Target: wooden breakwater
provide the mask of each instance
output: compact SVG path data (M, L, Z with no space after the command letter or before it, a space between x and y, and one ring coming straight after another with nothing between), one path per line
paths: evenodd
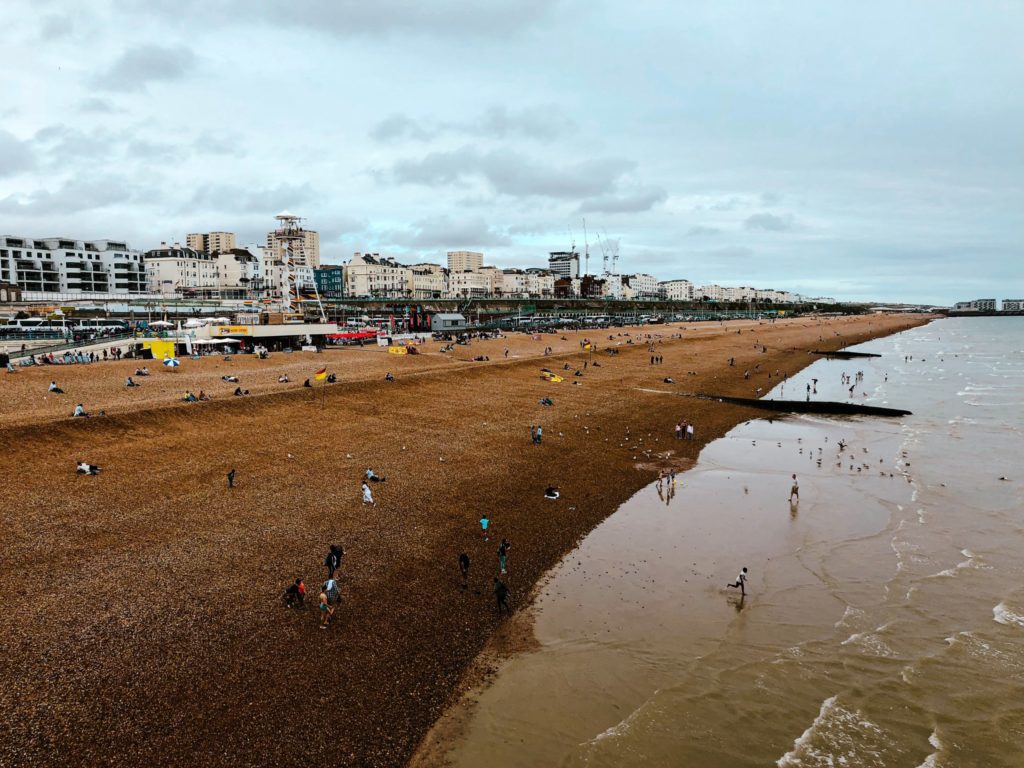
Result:
M688 396L740 405L762 410L787 413L802 413L832 415L864 415L894 417L912 415L908 410L872 406L846 402L824 401L775 400L722 396L709 394L694 394Z
M840 350L836 351L811 350L811 354L822 355L828 358L837 359L872 358L877 358L882 356L880 354Z

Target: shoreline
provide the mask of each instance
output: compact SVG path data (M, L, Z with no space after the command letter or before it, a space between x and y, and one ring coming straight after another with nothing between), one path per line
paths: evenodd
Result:
M0 629L6 640L22 637L0 666L0 680L19 682L0 694L0 710L14 726L0 759L33 759L56 747L87 762L97 751L125 756L119 764L195 762L227 766L239 749L248 751L256 764L299 764L330 759L345 765L402 765L457 694L467 669L503 622L496 619L487 586L495 554L478 537L480 511L491 513L496 537L512 539L510 584L518 613L535 584L591 530L651 479L657 467L692 459L703 446L753 414L742 407L650 397L639 390L672 374L682 386L690 369L727 393L745 393L741 366L761 361L792 373L814 361L804 350L824 343L837 348L925 323L930 317L868 317L726 325L662 342L665 367L649 367L643 343L606 358L582 378L582 387L541 383L536 369L551 359L526 354L542 344L525 339L474 342L472 348L497 358L505 342L524 350L522 358L474 366L424 357L434 368L415 375L417 362L367 354L344 387L328 388L323 412L301 395L243 398L204 408L170 407L78 422L2 429L16 444L0 461L0 468L20 480L3 504L10 525L0 538L9 554L0 565L0 606L7 617ZM322 554L330 540L346 544L340 625L320 634L308 618L283 614L275 598L292 572L318 584ZM358 478L367 465L388 476L373 510L358 504ZM65 477L66 466L80 453L107 470L97 480ZM453 559L460 548L472 552L474 589L461 592ZM678 446L669 432L681 414L698 424L697 440ZM56 707L68 724L41 742L34 734ZM63 652L65 672L57 689L47 675L45 658ZM225 467L238 464L240 481L233 495L222 490ZM529 446L527 426L543 418L545 446ZM540 496L552 480L564 490L557 508ZM668 336L677 325L630 329L630 333ZM74 574L73 584L50 584L53 572ZM569 359L581 334L567 333L569 347L558 360ZM114 364L106 364L115 389L124 375ZM396 385L383 385L377 377L394 367ZM554 396L555 409L537 408L537 397ZM311 356L282 362L307 368L317 361ZM770 353L754 353L752 338L769 344ZM280 369L268 365L259 375L268 379ZM820 342L823 328L843 331ZM40 466L33 476L23 470L34 459Z
M592 530L536 581L524 606L493 634L483 649L466 671L454 699L423 738L407 764L408 768L453 768L457 751L471 736L482 697L501 679L505 670L521 656L544 650L545 645L536 634L539 607L537 601L562 574L570 560L583 548L585 540ZM636 514L629 509L630 505L642 504L641 496L648 495L654 485L653 481L639 489L597 525L595 529L620 512ZM764 422L786 418L789 414L760 413L737 421L735 428L745 423ZM700 468L699 461L695 458L679 469L681 484L687 473ZM732 433L731 429L717 439L722 440ZM550 610L565 611L564 605ZM808 366L818 361L810 359ZM907 329L899 329L889 336ZM770 390L764 396L772 395Z

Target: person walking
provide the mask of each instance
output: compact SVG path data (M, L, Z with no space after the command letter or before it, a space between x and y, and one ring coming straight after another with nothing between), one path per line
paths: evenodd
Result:
M510 614L511 610L508 601L509 590L505 584L496 575L493 580L494 584L493 590L495 596L498 614L500 615L503 609Z
M694 427L692 423L686 423L686 439L692 441L694 438Z
M344 554L344 548L332 543L329 549L329 551L324 560L324 565L328 571L327 575L328 579L333 578L336 570L340 567L341 559Z
M459 555L458 560L459 567L463 582L462 587L465 590L468 586L468 575L471 562L467 553L464 552Z
M740 588L742 596L745 596L745 583L748 577L748 569L744 566L738 575L735 583L726 584L728 588Z
M480 523L482 530L484 541L488 541L488 533L489 521L488 517L485 513L481 518Z
M789 497L790 504L794 501L794 496L797 502L799 502L799 487L797 477L794 472L792 476L792 480L791 491Z
M500 572L501 575L507 575L507 556L510 545L507 539L503 538L498 549L498 557Z
M227 480L229 489L234 487L234 482L236 474L235 468L232 468L227 474Z

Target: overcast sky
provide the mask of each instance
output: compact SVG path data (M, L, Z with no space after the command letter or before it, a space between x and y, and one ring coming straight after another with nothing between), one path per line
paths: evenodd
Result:
M276 213L289 208L320 233L325 261L340 262L356 251L378 251L405 261L440 260L447 249L481 249L498 266L545 266L547 251L584 246L583 217L588 223L592 272L602 265L598 235L619 247L621 271L858 299L944 303L974 297L1017 298L1024 293L1024 5L1018 0L825 3L711 0L707 2L532 0L4 0L0 5L4 65L0 72L0 234L124 239L145 250L195 231L234 230L244 242L262 241Z

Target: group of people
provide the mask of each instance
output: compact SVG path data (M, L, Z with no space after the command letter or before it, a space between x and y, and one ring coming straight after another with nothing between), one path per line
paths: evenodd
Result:
M321 586L318 602L318 612L320 616L319 628L326 629L333 622L336 610L340 602L340 590L336 576L345 553L344 547L336 544L331 544L323 562L327 570L327 577ZM305 609L306 605L306 587L303 579L299 576L284 591L280 597L285 608Z
M675 426L675 438L681 440L694 440L694 425L685 420L680 420Z
M530 428L531 440L532 444L537 445L542 444L543 434L543 430L542 426L538 424L539 425L531 425Z

